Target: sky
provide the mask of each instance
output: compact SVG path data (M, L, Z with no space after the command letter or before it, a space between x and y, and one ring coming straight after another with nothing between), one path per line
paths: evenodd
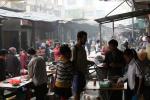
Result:
M96 4L94 4L98 10L99 9L103 11L103 12L102 16L99 17L104 17L115 8L120 4L122 3L122 1L118 2L119 1L114 2L116 1L111 1L107 2L95 0L98 1L94 3ZM122 5L115 10L110 14L108 16L119 14L128 12L132 11L131 7L126 3L123 3ZM115 25L123 24L126 25L131 24L131 19L128 19L124 20L115 22ZM111 22L110 24L112 24Z
M69 10L72 9L72 10L75 9L80 9L84 11L85 11L84 16L85 19L88 19L93 20L98 18L102 18L104 17L115 8L121 3L123 2L122 0L114 1L109 1L105 2L107 1L93 0L63 0L68 2L64 2L64 5L63 5L65 9ZM109 15L109 16L123 13L130 12L132 10L130 6L125 2L124 3ZM128 20L124 20L115 22L115 25L123 24L126 25L131 24L131 19L126 19ZM62 0L60 0L58 1L62 3ZM112 26L108 24L106 24L109 26Z

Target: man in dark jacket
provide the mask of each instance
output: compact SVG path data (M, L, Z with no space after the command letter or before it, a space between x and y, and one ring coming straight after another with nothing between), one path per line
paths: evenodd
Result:
M113 78L121 76L123 75L123 71L125 64L123 56L123 52L121 51L117 48L118 46L118 41L113 39L108 42L109 48L109 52L107 52L105 58L104 63L104 67L108 68L107 77L107 78L111 79L111 78L115 79ZM122 95L120 91L117 91L113 92L111 97L110 100L121 100L121 97Z
M13 77L21 75L20 74L21 65L19 59L15 56L16 52L16 48L12 47L10 47L9 50L9 54L7 56L7 61L6 66L7 64L6 69L6 70L8 77Z
M6 63L5 65L6 60L5 62L6 56L8 54L7 50L3 49L1 50L0 51L0 81L2 81L6 79L5 75L5 71ZM0 90L0 100L3 100L3 96L4 90Z

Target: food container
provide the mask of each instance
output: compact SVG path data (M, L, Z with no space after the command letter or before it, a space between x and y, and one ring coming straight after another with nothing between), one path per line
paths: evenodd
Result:
M108 79L104 79L104 81L100 81L100 82L99 85L100 83L100 88L107 88L111 87L111 83Z

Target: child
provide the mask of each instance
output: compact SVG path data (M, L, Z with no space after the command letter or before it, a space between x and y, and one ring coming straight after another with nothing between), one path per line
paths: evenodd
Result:
M60 96L61 100L65 100L69 98L72 94L71 86L72 86L73 71L73 67L71 61L70 62L71 55L71 51L69 47L67 46L69 45L62 45L60 48L60 53L61 55L57 65L56 77L55 86L55 90L54 90L57 95Z

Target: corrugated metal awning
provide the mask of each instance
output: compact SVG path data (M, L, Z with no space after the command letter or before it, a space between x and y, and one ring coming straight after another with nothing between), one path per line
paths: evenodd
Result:
M48 14L33 12L15 12L2 9L0 9L0 16L3 17L14 18L25 19L35 21L40 21L51 22L59 20L60 20L62 19L58 17L53 14Z
M97 19L95 21L102 24L112 22L126 19L140 16L145 15L146 15L150 14L150 9L144 9L135 11L132 12L124 13L116 15L106 17Z

